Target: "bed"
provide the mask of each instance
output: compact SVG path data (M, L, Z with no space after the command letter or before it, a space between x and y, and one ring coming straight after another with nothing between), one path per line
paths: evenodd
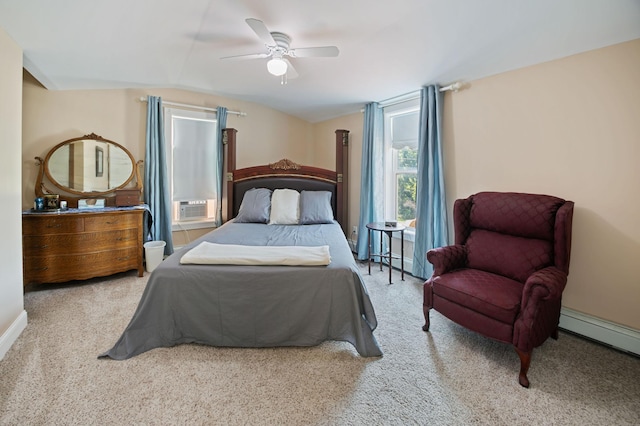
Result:
M358 267L345 237L346 221L346 158L348 151L348 130L336 131L336 171L298 165L286 159L270 165L239 169L235 168L235 130L225 128L227 181L227 200L226 221L222 226L185 246L164 260L151 274L138 306L129 324L113 347L99 356L120 360L126 359L155 348L190 343L227 347L315 346L325 341L342 341L351 343L360 355L366 357L382 356L382 352L373 334L377 324L375 313ZM216 264L220 253L210 257L207 251L236 246L247 252L271 250L316 251L320 263L246 264L246 258L233 264ZM271 219L281 210L286 217L288 198L292 190L299 194L299 220L307 219L304 224L289 225L286 218L281 223L269 224L251 217L262 211L265 191L269 193ZM330 209L331 218L326 219L327 213L317 214L318 206ZM331 259L324 263L326 253Z

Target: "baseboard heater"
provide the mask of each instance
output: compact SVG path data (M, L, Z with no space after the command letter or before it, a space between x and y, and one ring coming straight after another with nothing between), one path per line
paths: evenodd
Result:
M559 327L562 329L614 348L618 350L632 354L636 356L640 356L640 331L574 311L566 308L562 308L561 313Z

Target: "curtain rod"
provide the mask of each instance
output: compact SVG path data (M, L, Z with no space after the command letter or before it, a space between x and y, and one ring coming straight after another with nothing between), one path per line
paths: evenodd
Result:
M458 92L463 86L463 84L462 83L458 81L459 82L455 82L447 86L443 87L438 90L441 92L449 91Z
M383 108L406 102L417 99L420 99L422 93L419 90L391 98L378 102L378 107Z
M217 108L206 107L188 104L179 103L168 101L163 100L162 103L164 105L182 107L207 111L217 112ZM236 111L232 111L228 110L227 113L230 114L234 114L242 117L247 116L247 113L243 112ZM140 97L140 102L147 102L147 97Z
M380 108L388 107L394 105L413 100L421 98L421 93L419 90L391 98L378 102ZM449 91L458 92L463 86L462 82L456 82L440 88L438 92L442 92ZM360 111L363 112L364 108Z

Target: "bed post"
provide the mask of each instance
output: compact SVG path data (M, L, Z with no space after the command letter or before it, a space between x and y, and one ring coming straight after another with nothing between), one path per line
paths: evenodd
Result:
M349 163L348 158L349 130L342 130L338 129L336 132L336 178L337 182L336 195L337 199L336 201L337 219L341 226L345 235L348 236L348 208L349 204L348 195L348 167Z
M236 136L237 130L232 128L223 129L223 142L226 152L225 151L226 165L226 172L225 179L227 183L227 209L226 218L223 218L223 222L227 221L233 218L233 208L234 202L233 198L234 194L233 187L233 176L236 169Z

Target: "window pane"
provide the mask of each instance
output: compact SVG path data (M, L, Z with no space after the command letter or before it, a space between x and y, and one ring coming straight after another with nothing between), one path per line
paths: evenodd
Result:
M417 149L406 147L397 151L397 170L417 170Z
M417 183L417 175L413 173L399 173L396 175L397 207L397 221L403 221L415 219L416 215L416 205Z
M172 153L173 163L173 201L203 200L216 198L215 178L216 150L215 152L216 125L215 121L199 120L182 117L174 117L173 149Z
M411 111L411 112L393 116L391 119L391 129L392 147L396 149L401 149L405 147L417 148L418 143L419 113L418 111Z

